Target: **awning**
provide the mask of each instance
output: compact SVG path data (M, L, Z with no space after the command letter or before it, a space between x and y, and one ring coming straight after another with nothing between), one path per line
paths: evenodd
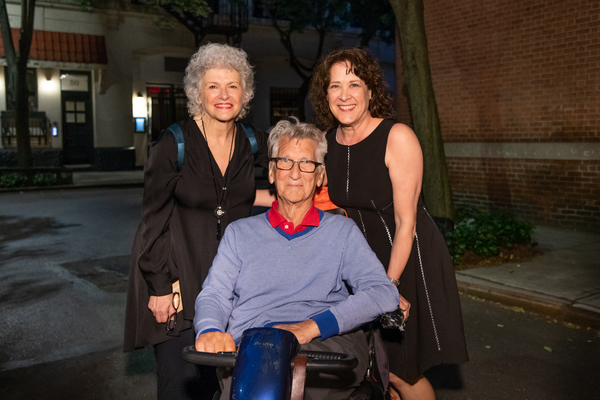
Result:
M105 40L104 36L61 32L34 30L30 52L29 60L47 61L67 63L94 64L107 64ZM17 48L20 35L19 29L13 28L12 32L15 48ZM4 46L0 36L0 58L5 58Z

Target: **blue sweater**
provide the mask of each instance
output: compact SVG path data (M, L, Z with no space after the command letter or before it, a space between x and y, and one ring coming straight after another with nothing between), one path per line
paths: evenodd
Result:
M358 228L351 219L320 212L321 220L318 227L311 227L294 235L288 235L277 229L272 228L265 214L239 220L230 224L226 230L202 290L196 299L194 323L197 334L212 331L229 332L237 343L246 329L284 323L300 322L312 318L317 324L321 332L321 339L349 331L376 318L381 314L395 310L399 303L398 291L390 282L383 267ZM351 288L353 295L349 294L346 284Z

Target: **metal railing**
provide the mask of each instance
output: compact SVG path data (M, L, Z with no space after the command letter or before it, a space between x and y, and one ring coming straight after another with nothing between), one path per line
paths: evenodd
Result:
M211 34L226 35L228 43L235 45L241 43L241 35L248 30L248 19L249 15L248 0L207 0L208 5L211 7L212 11L207 17L199 17L186 12L182 12L172 5L162 4L161 6L195 35L198 43L207 35Z
M48 120L45 112L29 112L29 130L30 142L32 147L51 147L50 131ZM2 111L0 116L1 122L1 132L2 144L4 148L17 146L16 125L15 111Z

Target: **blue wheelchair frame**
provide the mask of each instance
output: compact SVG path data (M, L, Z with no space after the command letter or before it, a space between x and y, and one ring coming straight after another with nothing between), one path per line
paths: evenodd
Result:
M345 370L352 370L357 366L358 362L354 356L348 354L299 350L300 346L294 334L284 330L273 328L252 328L244 332L237 353L209 353L197 352L192 345L185 348L182 355L186 361L197 364L211 365L221 367L233 367L230 399L241 400L289 400L291 395L294 360L298 357L306 358L306 370L313 372L339 373Z

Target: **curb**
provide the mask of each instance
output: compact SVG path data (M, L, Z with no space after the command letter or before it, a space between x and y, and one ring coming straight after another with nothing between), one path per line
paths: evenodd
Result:
M545 315L561 321L575 324L596 329L600 329L600 313L583 307L568 301L568 300L540 294L534 294L523 290L510 288L499 284L482 284L471 281L470 277L461 276L457 275L457 285L460 292L503 304L512 307L519 307L525 310Z
M54 190L75 189L105 188L116 188L139 187L143 187L143 182L139 182L116 182L94 183L85 183L79 184L75 183L70 185L39 186L31 186L12 188L0 188L0 193L23 192Z

